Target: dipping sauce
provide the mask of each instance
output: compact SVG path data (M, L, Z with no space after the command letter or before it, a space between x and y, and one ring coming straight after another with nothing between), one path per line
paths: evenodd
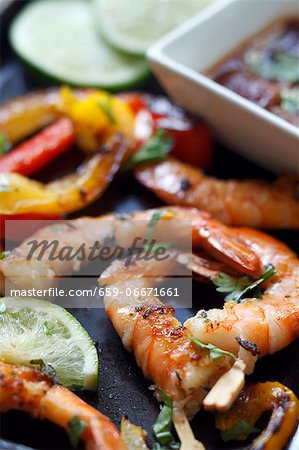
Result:
M252 38L220 62L209 71L208 76L217 82L245 98L266 109L295 125L299 126L299 18L290 18L275 23Z

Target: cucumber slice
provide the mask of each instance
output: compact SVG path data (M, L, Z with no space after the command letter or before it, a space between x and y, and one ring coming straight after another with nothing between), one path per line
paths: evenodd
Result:
M128 54L141 56L145 54L149 46L165 34L173 29L179 24L197 13L216 0L93 0L95 8L95 19L106 40L114 47Z
M42 359L44 363L49 364L55 369L60 383L69 388L78 389L96 390L98 377L98 358L96 349L91 339L86 331L82 326L68 311L57 305L44 300L37 300L30 298L19 298L5 297L0 300L0 359L6 362L24 365L33 365L29 361Z
M149 67L143 59L126 56L110 48L100 37L95 30L92 3L88 0L40 0L29 4L21 12L13 22L10 31L10 41L17 54L29 65L50 78L59 82L82 87L98 87L110 90L116 90L130 87L144 80L149 75Z

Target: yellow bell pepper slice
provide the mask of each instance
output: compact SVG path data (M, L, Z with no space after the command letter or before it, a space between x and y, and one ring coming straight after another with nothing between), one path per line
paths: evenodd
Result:
M60 95L61 99L59 107L61 114L67 116L72 120L77 138L77 142L82 149L88 152L94 152L98 150L100 144L113 134L119 132L129 139L133 137L135 120L133 112L129 105L124 102L121 98L114 96L107 92L98 90L91 92L84 96L80 95L66 87L60 89Z
M128 146L127 142L121 135L114 135L107 144L103 147L103 151L92 156L78 168L76 172L66 176L61 179L45 184L35 181L16 173L0 173L0 213L5 215L29 213L59 214L72 212L88 205L102 194L118 169L127 150Z
M253 384L248 386L241 392L239 397L232 407L230 411L216 414L215 426L220 430L224 440L245 440L251 432L257 432L255 425L257 421L265 411L272 411L270 419L265 429L254 441L251 448L261 448L264 450L280 450L284 448L298 423L299 413L299 401L295 394L287 387L277 382L266 382Z

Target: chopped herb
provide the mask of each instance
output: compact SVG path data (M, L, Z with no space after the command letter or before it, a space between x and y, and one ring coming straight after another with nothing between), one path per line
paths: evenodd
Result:
M0 260L6 259L4 258L8 256L10 252L8 251L4 251L0 253Z
M229 356L234 360L238 359L237 358L233 353L223 350L219 348L212 344L206 344L194 337L191 337L189 341L193 343L204 349L208 350L210 353L210 357L212 361L218 358L227 355L225 356Z
M112 111L112 100L113 100L111 95L107 94L107 96L106 101L98 101L97 104L102 111L106 116L111 124L116 124L116 121Z
M173 416L173 403L171 398L165 392L161 391L161 397L164 403L164 405L161 410L153 427L154 434L158 442L154 444L153 449L158 450L171 449L175 450L180 448L180 443L176 442L173 435L172 436L171 430L173 423L172 414Z
M0 304L0 314L2 314L6 311L6 307L5 303L1 303L3 304Z
M41 367L45 365L44 361L42 360L44 359L33 359L28 362L33 365L37 365Z
M79 418L79 416L75 416L69 421L68 425L67 432L71 445L75 448L77 448L81 438L83 432L86 428L87 427L87 423Z
M257 74L263 78L275 80L280 81L299 82L299 66L297 58L284 53L278 52L273 52L270 58L265 58L261 52L257 51L252 51L246 56L246 60L248 64L251 71Z
M43 330L46 335L52 336L52 334L53 334L49 328L49 325L47 321L46 320L43 324Z
M11 150L12 146L11 142L9 141L3 133L0 133L0 155L3 155L7 153Z
M225 443L231 440L237 439L244 436L246 437L250 434L254 433L258 433L261 431L260 430L246 420L242 420L238 422L237 422L233 427L225 431L221 431L221 437Z
M173 146L173 139L166 137L164 129L159 129L139 150L139 151L132 156L126 163L123 170L131 170L134 166L155 161L162 160L167 156Z
M294 88L292 89L285 89L281 91L281 107L287 111L299 115L299 88Z
M0 192L12 192L16 190L10 186L6 185L1 185L0 183Z
M17 371L13 370L12 372L11 370L11 374L12 376L16 376L17 375Z
M275 275L276 271L274 266L272 264L268 264L265 268L264 272L259 279L253 281L251 277L247 276L236 278L238 277L233 277L224 273L220 273L217 277L213 278L212 281L217 287L217 292L230 293L225 297L225 301L232 300L238 302L247 295L254 298L262 298L262 293L259 288L262 283L266 280Z
M29 365L30 364L34 366L38 366L37 369L44 375L52 379L53 384L57 384L58 383L58 379L56 371L53 366L44 362L43 359L33 359L29 361Z
M154 233L160 219L166 214L171 213L172 215L172 210L166 211L160 210L162 211L157 211L153 213L152 217L151 217L147 226L147 232L145 238L145 239L149 243L144 246L144 251L147 252L150 248L152 252L153 252L157 250L159 248L169 249L171 246L171 244L166 242L162 243L158 243L154 242L151 246L150 242L153 240Z

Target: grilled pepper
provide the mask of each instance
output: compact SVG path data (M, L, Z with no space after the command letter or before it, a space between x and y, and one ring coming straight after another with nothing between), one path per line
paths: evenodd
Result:
M15 172L25 175L28 175L37 171L44 167L63 152L69 149L74 140L74 131L72 123L68 118L59 118L56 122L25 142L21 144L0 158L0 173Z
M277 382L266 382L253 384L248 386L241 392L239 397L232 407L230 411L217 414L215 425L221 432L222 437L226 441L233 439L238 440L246 440L250 433L255 433L259 431L255 426L257 421L265 411L272 411L270 419L266 427L263 431L253 442L249 449L254 450L260 449L267 450L281 450L286 444L298 423L299 411L299 401L293 392L285 386Z
M58 180L45 184L35 181L16 173L0 173L0 213L5 215L16 214L34 213L53 214L68 213L77 210L86 206L97 198L104 191L119 167L128 147L127 141L120 135L116 134L109 141L100 151L92 156L78 168L76 172L66 176Z

